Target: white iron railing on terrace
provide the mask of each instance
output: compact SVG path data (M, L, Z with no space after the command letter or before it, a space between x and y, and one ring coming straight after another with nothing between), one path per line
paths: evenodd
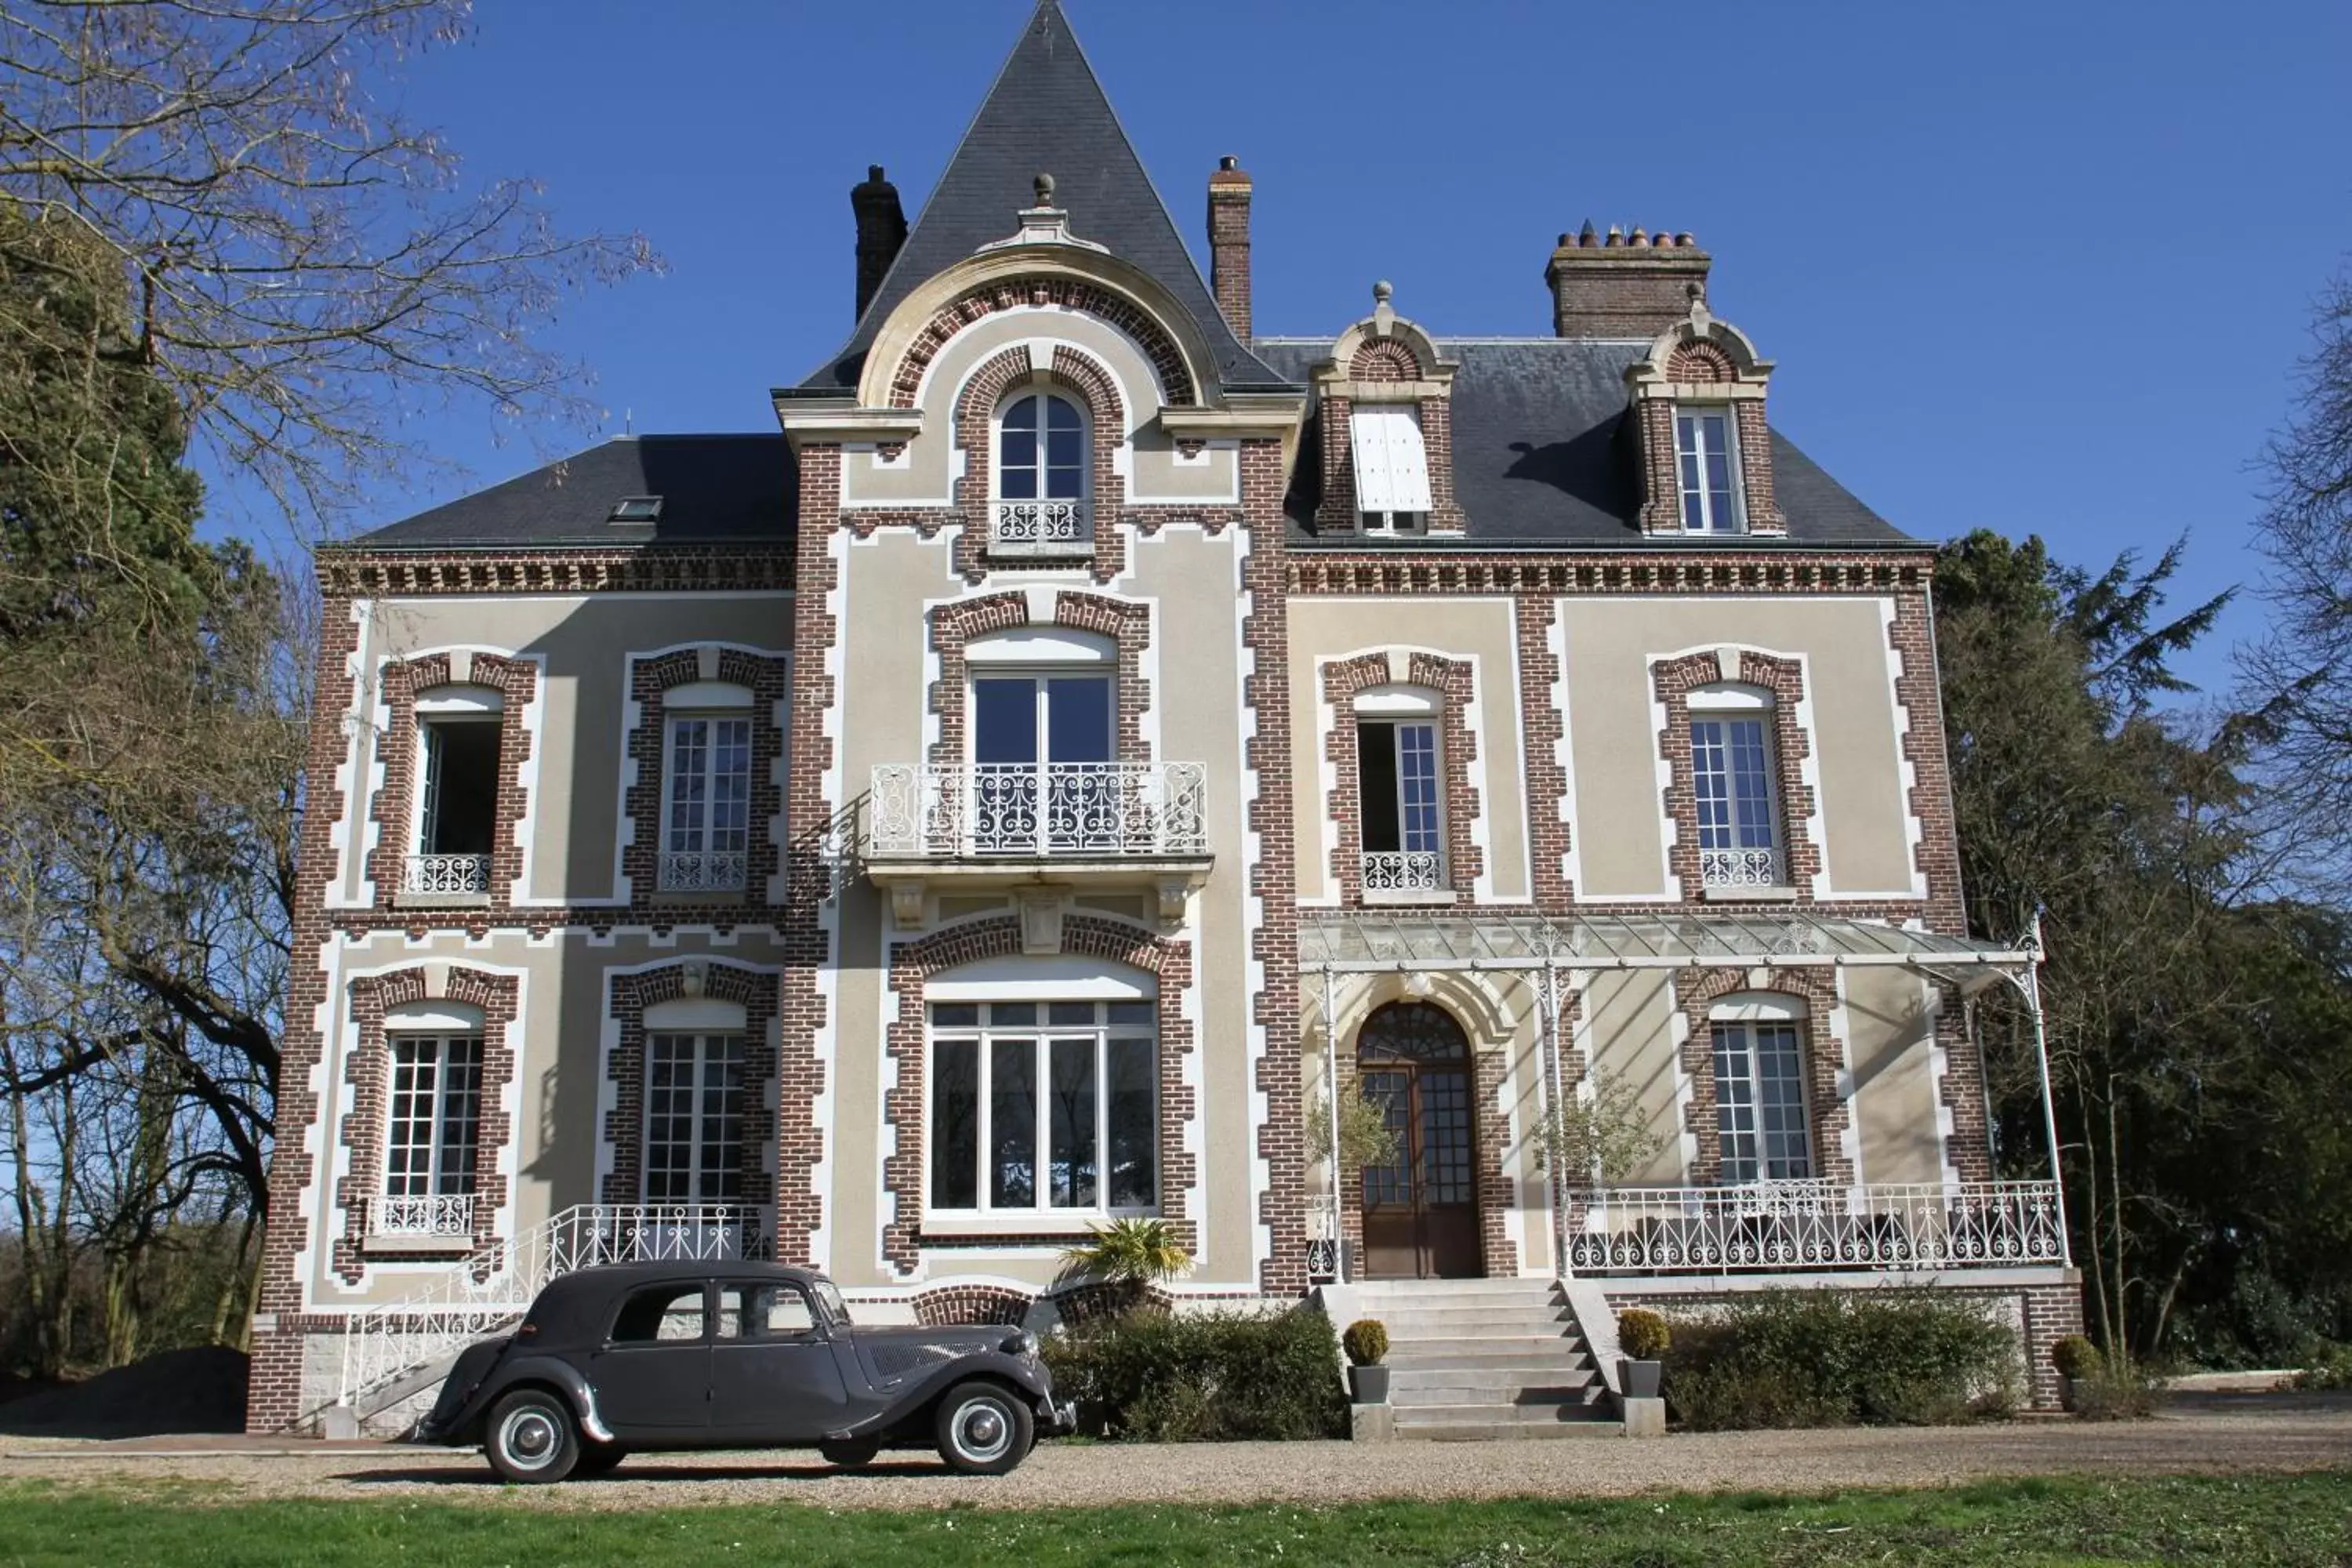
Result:
M1438 891L1444 889L1443 856L1437 851L1363 851L1360 859L1362 891L1370 897L1386 893Z
M746 885L748 854L745 850L668 851L659 856L658 886L661 892L740 892Z
M1846 1185L1813 1180L1713 1188L1605 1189L1570 1194L1569 1253L1572 1268L1585 1274L1999 1268L2063 1261L2063 1216L2054 1182Z
M1306 1199L1307 1248L1307 1270L1310 1282L1335 1281L1339 1276L1339 1253L1342 1242L1339 1220L1339 1205L1337 1194L1309 1194Z
M452 1268L436 1285L405 1300L352 1315L345 1337L337 1405L351 1407L469 1344L515 1324L549 1281L581 1268L607 1264L667 1259L726 1259L764 1253L765 1240L745 1232L752 1213L740 1205L574 1205L514 1239L494 1242Z
M1083 500L1001 500L994 505L992 554L1050 557L1090 555L1093 548L1090 507Z
M368 1234L372 1237L471 1237L473 1227L474 1197L469 1193L421 1195L381 1195L369 1200Z
M1763 887L1773 888L1786 885L1781 854L1776 846L1742 848L1700 848L1703 884L1708 888Z
M462 896L488 894L491 857L473 854L416 854L407 857L404 865L402 891L412 894Z
M1205 764L1198 762L983 763L968 765L884 764L874 769L869 811L871 853L877 856L1024 857L1180 856L1206 854Z

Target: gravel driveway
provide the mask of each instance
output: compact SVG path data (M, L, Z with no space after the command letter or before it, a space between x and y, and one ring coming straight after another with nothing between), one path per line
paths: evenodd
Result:
M184 1479L197 1500L289 1497L422 1499L505 1507L614 1509L788 1501L834 1508L1037 1507L1131 1503L1347 1502L1382 1498L1476 1498L1623 1494L1660 1489L1789 1490L1941 1485L1994 1477L2074 1473L2136 1475L2352 1468L2352 1402L2339 1397L2201 1398L2153 1421L2112 1425L2042 1420L1963 1429L1896 1429L1690 1435L1639 1443L1611 1436L1514 1443L1356 1445L1323 1443L1160 1446L1046 1446L1010 1479L948 1476L929 1456L910 1454L856 1474L835 1471L809 1454L740 1454L635 1459L606 1479L540 1489L498 1486L478 1455L387 1447L370 1451L138 1455L104 1444L29 1446L0 1439L0 1479L144 1487Z

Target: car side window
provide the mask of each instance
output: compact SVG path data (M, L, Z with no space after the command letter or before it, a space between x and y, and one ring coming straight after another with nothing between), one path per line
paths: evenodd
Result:
M704 1291L700 1286L683 1287L673 1283L639 1289L626 1298L614 1322L611 1338L614 1343L647 1343L698 1341L704 1337Z
M806 1296L791 1284L761 1282L721 1286L719 1337L732 1340L806 1338L814 1332L815 1323Z

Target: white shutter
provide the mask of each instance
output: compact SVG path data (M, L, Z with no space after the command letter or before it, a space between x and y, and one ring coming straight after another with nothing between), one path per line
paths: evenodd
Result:
M1370 405L1351 409L1350 419L1358 511L1365 512L1426 513L1433 509L1426 456L1416 408L1403 405Z

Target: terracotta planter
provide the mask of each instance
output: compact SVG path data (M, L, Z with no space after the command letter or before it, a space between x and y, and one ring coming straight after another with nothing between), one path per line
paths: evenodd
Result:
M1626 1398L1654 1399L1660 1396L1663 1363L1654 1360L1645 1361L1621 1357L1620 1367L1622 1395Z
M1360 1405L1384 1405L1389 1402L1391 1368L1383 1364L1350 1365L1349 1372L1352 1401Z

